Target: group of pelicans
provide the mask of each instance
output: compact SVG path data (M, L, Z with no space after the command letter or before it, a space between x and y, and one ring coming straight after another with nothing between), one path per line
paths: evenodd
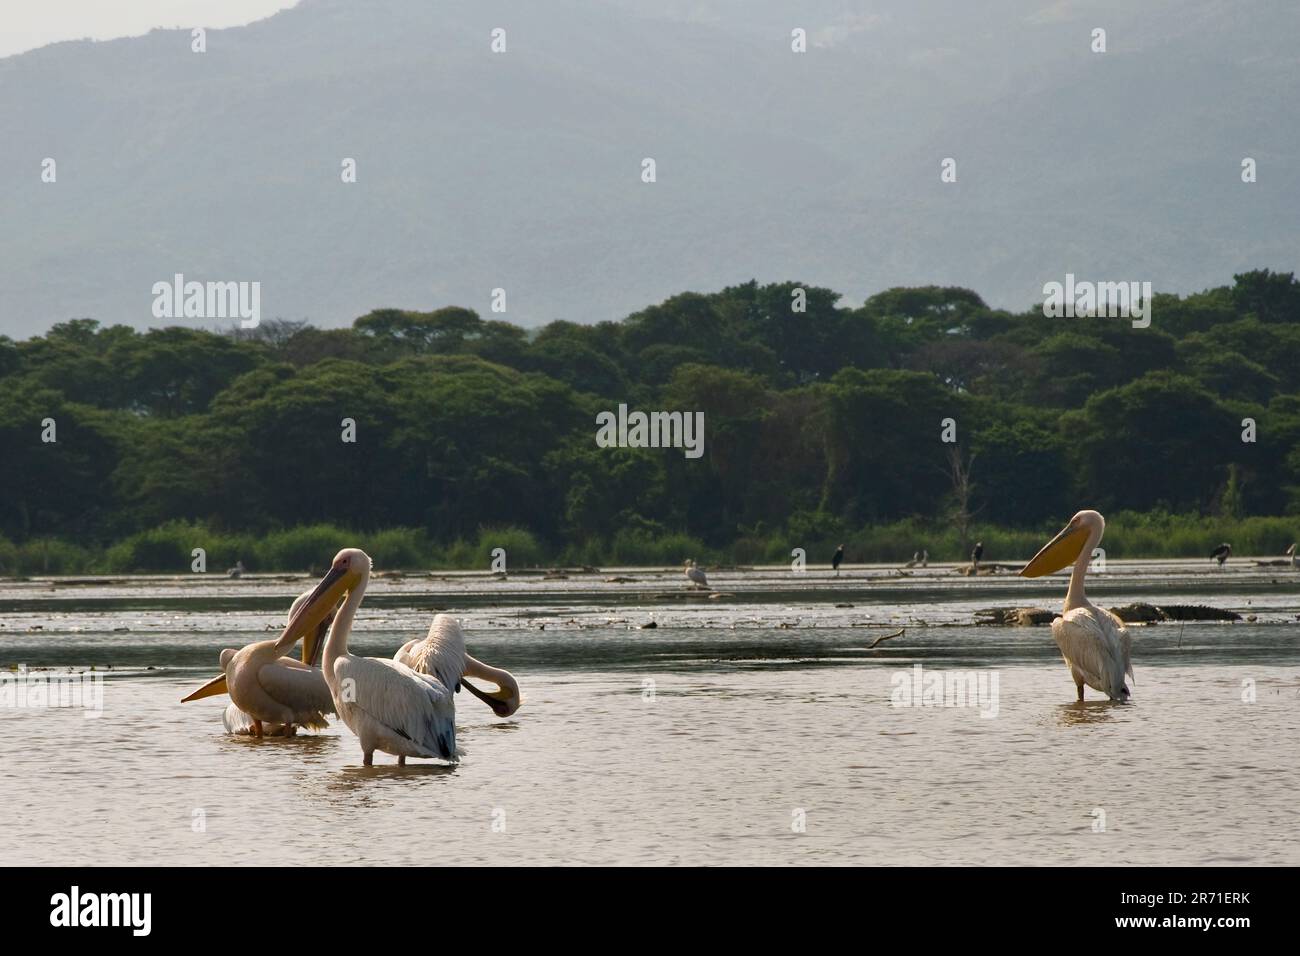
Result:
M183 699L183 703L228 692L231 700L223 719L230 733L292 736L299 727L323 729L328 714L335 714L359 737L365 765L372 765L375 750L394 755L402 765L408 757L457 760L454 695L463 687L503 718L512 715L522 703L518 682L509 672L479 662L466 651L464 631L452 616L436 614L426 638L405 642L391 659L351 655L346 644L370 576L371 560L363 551L352 548L341 550L320 582L293 602L286 627L278 638L220 652L221 674ZM496 688L486 692L465 678L490 681ZM303 644L300 659L287 656L301 638Z
M453 617L437 614L425 638L404 643L391 659L353 656L346 643L371 574L371 558L356 548L340 550L320 583L293 602L285 629L277 639L221 651L221 674L185 698L187 702L227 692L232 700L223 717L227 731L255 735L293 735L298 727L321 728L333 712L359 737L365 765L372 765L375 750L392 755L404 764L407 757L457 759L454 695L463 687L502 717L513 715L522 702L517 680L506 671L482 663L466 652L464 632ZM1081 511L1019 571L1023 577L1040 577L1072 566L1062 613L1050 627L1082 701L1086 685L1118 702L1132 695L1126 679L1133 679L1130 632L1116 615L1091 603L1084 592L1088 564L1104 533L1105 520L1096 510ZM706 574L691 561L686 562L685 575L694 587L708 587ZM303 643L300 659L286 656L300 639ZM491 682L495 690L482 690L466 678ZM1297 559L1294 545L1289 553L1293 564Z

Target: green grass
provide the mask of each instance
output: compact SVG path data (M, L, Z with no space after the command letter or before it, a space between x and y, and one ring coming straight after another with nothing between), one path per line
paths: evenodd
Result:
M214 530L200 523L171 522L103 547L90 547L51 537L17 543L0 537L0 574L29 576L98 573L190 573L197 549L203 549L208 573L223 573L239 559L250 572L321 572L340 547L357 546L371 554L377 568L388 570L490 570L495 549L504 549L508 570L566 565L676 567L689 557L701 564L786 564L793 548L804 548L809 564L827 564L838 543L845 543L848 563L902 563L924 548L934 562L967 560L971 541L983 541L985 561L1014 563L1029 558L1060 526L1021 530L976 524L964 546L953 528L916 518L844 532L835 522L804 515L785 533L740 535L729 546L713 547L687 533L626 529L607 539L594 538L554 548L526 529L512 527L481 528L473 538L439 543L421 529L395 528L361 534L326 523L257 534ZM1231 542L1237 556L1278 556L1300 536L1300 517L1231 518L1123 512L1109 516L1103 546L1110 558L1204 558L1221 541Z

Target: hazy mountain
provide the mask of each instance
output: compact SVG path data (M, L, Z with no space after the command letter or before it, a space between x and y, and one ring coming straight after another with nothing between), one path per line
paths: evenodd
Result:
M263 313L336 325L383 304L424 309L455 302L487 313L492 288L506 288L511 321L612 319L685 288L706 290L746 279L802 279L860 299L890 285L938 282L973 287L996 305L1026 306L1050 278L1150 279L1161 290L1185 292L1224 282L1243 268L1297 269L1296 234L1300 8L1289 0L1147 0L1143 3L999 0L872 3L765 0L474 0L304 0L299 6L247 27L208 32L206 54L192 54L187 30L116 41L62 43L0 61L0 334L27 335L74 316L150 326L153 283L180 272L192 280L260 280ZM1240 182L1241 157L1259 161L1259 182ZM790 52L791 28L808 30L808 53ZM939 182L942 158L957 159L958 183ZM491 28L506 29L508 53L489 51ZM640 182L642 157L657 160L658 183ZM358 183L340 182L342 158L357 159ZM1090 52L1092 28L1106 28L1108 53ZM41 183L42 158L57 160L57 184Z

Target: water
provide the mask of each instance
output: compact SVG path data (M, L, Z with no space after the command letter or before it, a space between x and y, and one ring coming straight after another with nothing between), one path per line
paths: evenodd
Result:
M756 572L711 576L723 596L683 595L676 574L634 574L635 583L605 583L601 576L493 581L478 577L376 579L358 618L353 651L385 655L425 629L436 606L462 617L475 655L515 672L526 698L516 716L501 721L467 694L458 699L458 738L466 754L456 767L428 760L363 768L357 739L342 725L288 740L227 737L219 720L225 697L181 705L178 699L213 674L217 650L269 635L307 579L38 581L0 585L0 665L95 671L104 678L102 714L89 720L80 708L0 708L0 819L14 864L379 863L1300 864L1296 739L1300 739L1300 654L1296 653L1300 577L1250 571L1202 579L1200 563L1184 568L1117 567L1102 604L1143 598L1228 607L1256 616L1255 622L1166 624L1134 629L1135 702L1074 701L1074 687L1045 628L972 627L973 609L1002 604L1059 605L1062 581L960 580L941 569L904 581L884 569L861 569L838 581ZM982 706L894 706L891 700L919 663L926 674L970 673L985 680ZM904 625L905 633L872 649L867 645Z

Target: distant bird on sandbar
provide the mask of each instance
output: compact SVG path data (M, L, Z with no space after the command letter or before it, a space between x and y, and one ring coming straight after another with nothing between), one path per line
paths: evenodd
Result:
M981 541L976 543L971 553L971 562L972 572L977 572L979 564L984 552L984 547Z
M1217 561L1219 567L1222 567L1232 552L1232 547L1228 542L1222 543L1209 554L1210 558Z
M235 566L228 569L227 573L227 577L236 579L241 577L245 570L242 560L237 560Z
M904 565L908 568L919 567L925 568L928 563L928 550L914 552L913 558Z
M844 546L842 543L833 554L832 561L832 567L838 577L839 568L844 556Z
M685 564L685 568L684 573L693 586L703 588L709 587L707 577L704 571L697 567L693 559L688 559Z

